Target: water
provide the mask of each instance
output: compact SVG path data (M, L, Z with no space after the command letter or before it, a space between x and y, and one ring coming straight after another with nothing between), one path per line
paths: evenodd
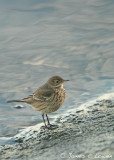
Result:
M4 1L0 1L0 137L5 137L9 137L16 134L20 128L36 124L42 122L41 114L35 111L30 106L23 104L23 109L16 109L14 104L7 104L6 101L12 99L16 99L23 98L35 91L39 86L46 82L49 77L53 75L59 75L66 79L71 80L64 85L67 93L67 98L63 106L56 112L48 116L52 119L60 113L64 113L68 110L78 106L88 100L103 94L114 91L114 1L110 0L109 1L105 0L53 0L31 0L18 1L12 0L6 0ZM0 141L2 144L3 138Z

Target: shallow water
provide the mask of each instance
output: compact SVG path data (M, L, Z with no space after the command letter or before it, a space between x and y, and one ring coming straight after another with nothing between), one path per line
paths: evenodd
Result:
M32 93L52 75L59 75L66 79L71 80L64 85L67 93L67 97L63 106L56 112L48 116L52 119L60 113L64 113L68 110L78 106L86 101L90 99L111 91L114 92L114 17L113 19L114 11L114 1L98 0L63 0L51 1L53 0L43 1L39 0L11 1L6 0L6 1L0 1L0 73L0 136L3 137L10 136L16 134L20 128L36 124L42 122L41 114L35 111L30 106L23 104L23 109L16 109L14 104L7 104L6 101L12 99L16 99L23 98Z

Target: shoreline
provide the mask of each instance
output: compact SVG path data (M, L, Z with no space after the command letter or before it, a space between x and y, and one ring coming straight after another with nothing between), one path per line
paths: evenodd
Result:
M100 97L98 99L94 100L89 103L85 103L78 108L71 111L64 117L58 117L54 122L55 127L51 130L46 129L38 124L34 126L25 128L12 138L17 143L10 145L5 145L0 147L1 151L1 160L10 159L20 159L18 160L25 159L30 160L31 158L34 160L39 159L46 159L46 158L54 160L59 159L85 159L83 160L90 159L114 159L114 152L113 154L114 147L114 133L113 135L114 127L113 128L114 120L114 93L110 93Z

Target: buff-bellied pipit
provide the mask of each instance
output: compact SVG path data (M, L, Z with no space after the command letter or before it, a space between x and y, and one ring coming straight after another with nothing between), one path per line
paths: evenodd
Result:
M63 103L65 99L65 89L63 87L63 83L69 80L65 80L59 76L54 76L50 78L49 79L45 84L40 87L32 94L27 97L20 100L12 100L8 101L8 103L15 102L23 102L29 104L36 110L42 113L43 120L45 125L45 127L47 127L46 122L44 118L44 114L46 114L47 119L48 123L49 126L50 124L47 114L50 113L54 112L60 108L60 107Z

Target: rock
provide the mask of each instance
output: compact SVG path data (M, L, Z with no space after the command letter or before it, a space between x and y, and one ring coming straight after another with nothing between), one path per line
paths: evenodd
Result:
M114 107L109 107L114 105L114 97L110 99L109 97L106 99L101 99L93 103L93 105L88 104L88 106L83 105L84 107L80 106L77 110L70 114L65 117L62 117L51 130L38 126L29 127L18 134L13 139L18 143L11 145L1 146L1 159L5 160L6 159L16 159L23 160L21 159L34 160L41 160L48 159L52 160L63 159L77 159L88 160L88 159L92 160L96 159L99 160L108 158L113 159L114 155L114 133L113 135L114 127L113 128L114 120Z

